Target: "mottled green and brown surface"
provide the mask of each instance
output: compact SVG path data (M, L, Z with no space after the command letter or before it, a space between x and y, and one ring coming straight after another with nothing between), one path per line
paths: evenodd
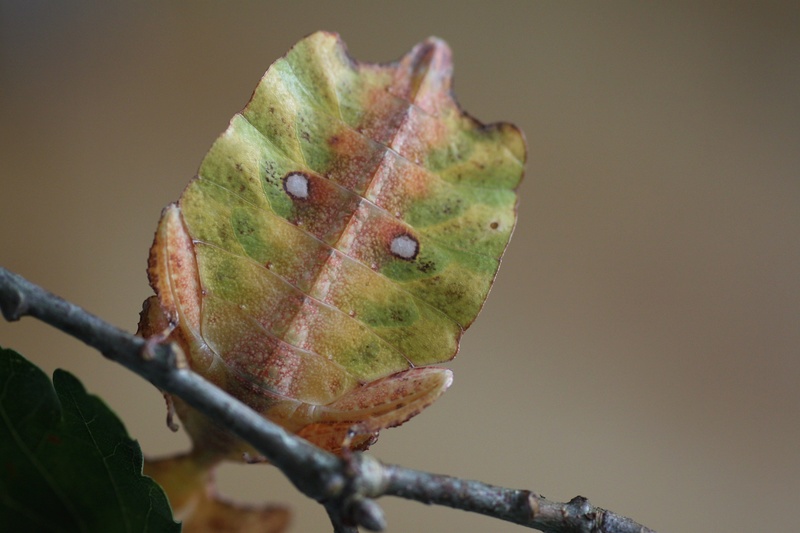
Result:
M451 383L450 371L430 366L453 358L462 332L472 323L486 298L516 220L516 189L522 176L526 147L520 130L509 124L483 125L461 110L451 95L452 58L446 43L431 37L397 62L383 65L360 63L351 58L337 35L317 32L300 42L268 69L248 104L213 145L177 204L165 209L151 253L149 275L157 296L143 315L142 334L154 334L170 323L176 327L171 337L182 344L192 367L275 421L328 449L337 450L350 426L362 434L353 444L364 447L377 430L400 424L434 401ZM207 437L204 427L181 404L177 408L196 444Z

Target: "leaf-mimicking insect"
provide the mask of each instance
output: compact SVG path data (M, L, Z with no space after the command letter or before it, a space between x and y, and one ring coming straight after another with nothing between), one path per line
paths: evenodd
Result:
M432 403L452 383L452 372L434 365L454 358L462 332L473 322L487 295L516 221L516 189L522 176L526 150L522 132L508 123L484 125L462 111L451 95L452 56L445 42L431 37L393 64L365 64L352 59L336 34L316 33L304 39L268 69L249 102L211 147L198 172L177 202L164 209L150 254L149 278L156 295L147 300L140 325L141 335L150 336L171 328L170 339L180 344L191 368L279 424L328 450L338 451L349 434L352 449L366 448L381 429L401 424ZM239 458L246 447L221 432L177 398L174 404L195 444Z

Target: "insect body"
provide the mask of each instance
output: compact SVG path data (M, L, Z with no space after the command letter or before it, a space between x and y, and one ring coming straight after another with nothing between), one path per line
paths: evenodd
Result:
M451 53L442 41L429 38L396 63L384 65L362 64L349 57L342 42L334 34L316 33L303 40L266 72L249 103L211 147L198 172L177 202L164 210L151 251L148 276L157 295L148 300L139 331L147 337L172 325L171 339L180 343L192 368L276 422L327 449L338 451L349 433L354 448L366 448L379 430L403 423L434 401L452 383L451 371L433 366L454 357L462 332L471 324L484 302L516 220L516 192L525 160L525 142L519 130L510 124L483 125L463 112L451 96ZM240 455L241 447L177 400L176 408L195 442Z

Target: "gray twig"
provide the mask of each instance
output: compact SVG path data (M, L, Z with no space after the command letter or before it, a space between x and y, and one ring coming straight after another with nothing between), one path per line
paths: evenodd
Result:
M444 505L497 518L546 532L561 533L655 533L630 519L593 506L584 498L579 496L566 503L550 501L531 491L502 488L483 483L384 464L369 455L356 453L341 458L320 449L282 429L186 367L180 348L172 344L153 345L110 324L0 266L0 309L7 321L15 321L24 316L33 316L77 338L146 379L162 390L179 397L253 446L284 473L301 492L324 505L331 519L335 532L354 533L359 526L371 531L382 531L385 527L384 515L374 499L384 495L392 495L429 504Z

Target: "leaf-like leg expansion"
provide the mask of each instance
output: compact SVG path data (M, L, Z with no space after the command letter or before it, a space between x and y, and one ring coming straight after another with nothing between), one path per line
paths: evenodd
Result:
M148 264L148 274L151 286L155 289L161 309L170 323L180 323L182 327L195 331L199 330L200 302L201 291L198 277L193 242L186 229L178 206L173 204L165 208L157 229Z
M247 464L257 464L268 463L268 460L262 455L254 455L247 452L242 452L242 461Z
M142 309L140 313L137 335L146 339L146 343L142 353L142 357L147 360L152 360L155 356L155 350L156 346L166 341L174 330L176 326L170 322L160 305L157 296L151 296L143 302Z
M166 315L160 305L156 296L150 296L143 304L138 327L137 335L145 338L146 342L143 352L143 357L150 360L154 358L156 346L166 341L175 329L175 325L170 323ZM168 428L173 432L177 432L180 426L174 421L176 415L175 404L170 394L163 393L167 408L167 416L166 420ZM186 363L182 360L181 365Z
M174 421L176 416L176 411L175 407L174 402L171 395L165 393L164 396L166 402L167 408L167 415L166 422L168 427L172 432L176 432L180 429L180 425Z
M356 389L329 405L318 407L313 411L315 420L298 431L298 435L325 449L340 453L344 447L354 450L364 450L374 443L380 430L401 425L435 401L453 383L451 370L435 367L422 367L400 372L368 384Z
M213 472L223 456L200 452L196 448L193 452L156 460L146 460L144 473L157 481L167 492L175 517L183 521L183 531L187 533L204 533L214 531L228 531L234 533L279 533L286 530L289 522L289 511L282 507L269 505L259 506L235 503L224 499L216 493Z

